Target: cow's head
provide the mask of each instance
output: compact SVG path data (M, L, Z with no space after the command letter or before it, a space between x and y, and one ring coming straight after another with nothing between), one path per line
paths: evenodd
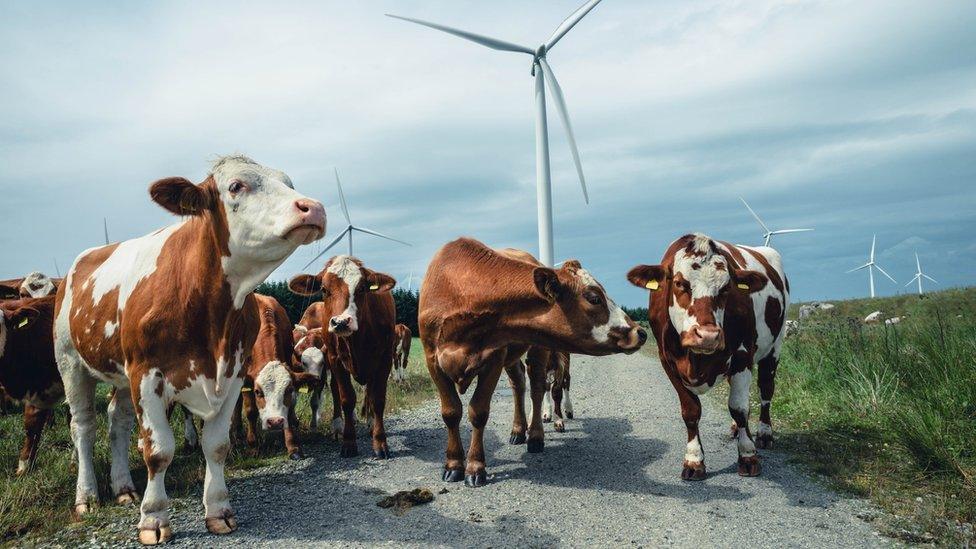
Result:
M686 245L676 250L671 264L655 265L639 265L628 271L628 280L636 286L665 293L668 300L668 312L671 323L680 336L682 346L692 352L700 354L709 354L724 350L725 342L723 327L725 309L730 295L734 292L752 293L760 290L766 285L767 277L757 272L736 268L730 257L721 251L714 241L702 234L688 235Z
M555 321L549 325L557 334L568 328L569 332L556 336L561 340L558 346L569 351L593 355L603 355L620 352L631 353L637 351L647 339L646 331L639 327L607 294L603 286L576 260L567 260L558 270L540 266L533 270L533 280L536 292L551 304L552 308L546 316Z
M321 332L321 328L315 328L310 330L300 325L296 325L293 333L294 341L296 341L295 350L295 356L300 362L304 371L313 376L321 378L325 368L325 356L320 347L324 344Z
M322 204L296 192L289 177L281 171L263 166L245 156L227 156L216 161L208 178L197 186L181 176L162 179L152 184L150 191L152 199L166 209L180 216L200 216L212 219L216 236L222 248L221 253L242 265L251 264L270 265L272 269L291 254L299 245L306 244L323 237L326 226L326 215Z
M288 426L289 409L294 405L296 397L295 392L301 387L313 381L312 376L303 372L295 372L291 370L283 363L279 361L270 361L263 367L255 378L253 388L261 422L264 429L269 430L280 430Z
M8 340L12 335L18 331L26 329L37 319L40 314L38 310L30 306L25 305L23 306L17 302L9 302L0 307L0 359L4 355Z
M345 255L340 255L332 258L327 262L323 271L317 275L300 274L292 278L289 283L289 288L295 293L301 295L312 295L321 291L324 307L324 323L329 333L344 337L351 336L358 328L358 310L368 292L389 292L397 282L387 274L375 272L363 266L361 260Z
M19 290L20 296L37 298L47 296L52 294L56 291L56 287L53 281L46 275L40 272L35 271L27 275L24 279Z

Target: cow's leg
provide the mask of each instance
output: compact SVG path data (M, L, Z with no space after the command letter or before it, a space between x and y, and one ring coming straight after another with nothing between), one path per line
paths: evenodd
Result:
M244 418L245 428L245 440L251 454L256 453L258 446L258 428L259 412L253 389L241 394L241 407Z
M752 378L751 368L747 368L729 377L730 391L728 405L730 414L737 425L737 434L736 438L739 457L738 462L738 473L742 476L758 476L760 472L760 465L756 451L749 429L748 421L750 410L749 398Z
M16 472L17 476L23 475L33 469L37 454L41 435L45 425L53 414L53 410L39 408L25 402L24 405L24 418L25 440L19 456L18 465Z
M205 421L203 425L201 445L206 461L203 500L205 511L205 524L209 532L216 534L227 534L237 530L237 521L229 500L229 495L224 476L225 461L230 449L229 428L243 382L242 378L233 378L228 387L229 393L215 417Z
M442 479L447 482L457 482L463 479L465 467L462 443L460 437L459 428L462 412L462 404L455 385L451 379L441 370L432 351L426 349L425 344L427 368L437 389L441 405L441 414L447 430L447 439L446 456Z
M95 396L96 380L87 373L80 359L75 357L72 350L59 354L59 368L65 388L65 395L70 409L71 417L70 426L78 472L74 508L74 514L79 517L91 511L98 502L98 491L93 460L93 451L96 423L94 404Z
M109 435L111 451L111 488L118 504L128 504L138 502L139 498L132 479L129 464L129 452L132 434L135 424L135 413L131 394L128 388L120 388L115 391L108 406L108 415Z
M525 410L525 388L526 382L525 367L521 360L511 360L505 367L506 372L513 395L513 425L509 442L514 445L517 444L523 444L526 442L527 420Z
M563 376L563 403L566 419L574 419L574 413L570 393L571 378L569 366L567 363Z
M547 351L540 351L534 348L529 351L525 360L526 370L529 380L532 408L528 431L527 450L531 453L544 452L544 431L542 415L544 397L547 393L546 378L546 361Z
M185 454L193 454L199 446L199 439L192 413L184 406L180 405L180 408L183 416L184 440L182 451Z
M145 545L153 545L168 542L173 535L169 520L169 502L165 487L165 473L174 456L175 448L175 439L167 416L167 404L156 391L164 382L157 369L139 378L131 380L131 389L143 440L143 455L147 470L147 483L141 507L138 540ZM139 371L131 367L129 371Z
M339 383L337 375L334 372L330 380L330 390L332 398L333 411L332 424L333 436L335 440L340 440L344 424L342 416L341 401L338 384Z
M284 430L284 440L287 454L290 460L298 460L304 457L302 452L299 434L299 424L294 403L288 409L287 425Z
M380 375L366 386L366 391L371 394L370 399L372 406L373 417L372 418L372 437L373 457L380 459L388 459L390 455L384 423L384 417L386 396L388 375Z
M551 384L551 388L549 392L552 402L552 410L554 421L554 429L558 432L565 432L565 423L563 417L562 405L563 389L562 385L561 372L557 372Z
M773 448L773 434L770 413L770 409L775 387L775 377L778 364L778 358L771 354L758 362L758 380L761 402L760 421L755 442L758 448Z
M467 456L467 464L465 470L465 485L473 487L479 487L487 484L487 477L484 450L484 429L488 421L490 409L490 402L503 368L503 364L500 359L504 359L504 354L500 357L485 360L488 364L483 365L482 373L478 375L477 387L469 403L468 415L472 428L471 441Z
M542 419L543 422L548 423L552 421L553 411L553 402L551 392L551 384L548 379L548 375L547 373L546 388L543 398Z
M310 404L311 412L310 429L313 433L318 430L319 418L319 413L323 391L323 384L318 382L310 394Z
M355 415L356 395L350 375L344 368L339 367L334 371L334 375L338 380L338 388L339 396L344 417L344 421L342 433L342 443L340 453L340 457L352 457L359 454L356 440Z

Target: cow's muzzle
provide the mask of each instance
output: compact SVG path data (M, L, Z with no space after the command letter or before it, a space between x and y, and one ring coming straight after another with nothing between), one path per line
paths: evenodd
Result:
M619 347L620 351L629 354L637 351L646 343L648 336L647 331L635 324L629 330L621 331L616 339L617 346Z
M693 353L707 355L724 350L725 343L723 330L719 327L714 325L697 325L682 334L681 345Z
M331 317L329 324L329 332L342 337L348 337L355 331L352 325L352 320L348 317L343 318L337 317Z
M265 420L264 427L266 430L273 431L279 431L284 429L285 425L285 417L273 417Z

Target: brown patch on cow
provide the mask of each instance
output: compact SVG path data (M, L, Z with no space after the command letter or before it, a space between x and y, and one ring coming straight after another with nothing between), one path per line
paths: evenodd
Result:
M734 268L741 269L745 268L747 262L739 247L727 242L719 241L719 242L727 251L728 255L733 260L730 262Z
M774 339L778 337L782 328L784 321L783 309L779 300L774 296L769 296L766 302L764 315L766 323Z
M766 276L780 293L783 293L785 289L784 283L778 272L773 268L762 254L752 249L746 248L746 251L752 255L764 268Z

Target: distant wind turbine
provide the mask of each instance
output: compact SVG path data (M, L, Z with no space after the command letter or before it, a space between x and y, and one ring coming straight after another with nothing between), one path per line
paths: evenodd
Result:
M104 237L105 245L109 245L109 239L107 225L107 220L104 216L103 219L103 225Z
M412 244L363 227L354 226L352 223L342 189L337 167L335 173L341 209L347 222L347 227L317 255L302 268L306 269L342 240L344 236L348 238L348 255L353 256L353 232L357 231L379 237L409 246Z
M812 231L815 230L811 228L801 229L788 229L770 230L760 218L757 214L742 197L739 197L742 202L757 221L763 230L764 246L768 246L772 235Z
M62 278L58 263L56 258L54 258L54 264L56 272L58 278Z
M412 291L412 287L413 271L411 271L409 275L408 279L407 292Z
M847 273L852 273L867 268L869 271L870 293L871 298L875 298L875 289L873 273L873 269L876 269L889 278L892 282L897 283L891 276L878 265L875 262L875 249L876 235L873 235L869 261L863 265L851 270L847 271Z
M918 294L923 295L922 282L923 277L934 283L939 284L936 280L926 274L923 273L921 269L920 264L919 258L916 250L915 255L917 267L917 270L913 278L909 282L904 285L907 286L917 281Z
M560 118L564 127L585 201L588 205L588 195L579 153L561 88L546 58L547 54L563 36L577 24L601 0L589 0L560 24L546 42L536 48L532 48L426 21L389 14L387 16L411 22L437 30L498 50L532 55L532 74L535 78L535 95L536 117L535 124L536 144L537 216L539 239L539 259L547 266L553 266L552 203L552 196L545 87L548 86Z

